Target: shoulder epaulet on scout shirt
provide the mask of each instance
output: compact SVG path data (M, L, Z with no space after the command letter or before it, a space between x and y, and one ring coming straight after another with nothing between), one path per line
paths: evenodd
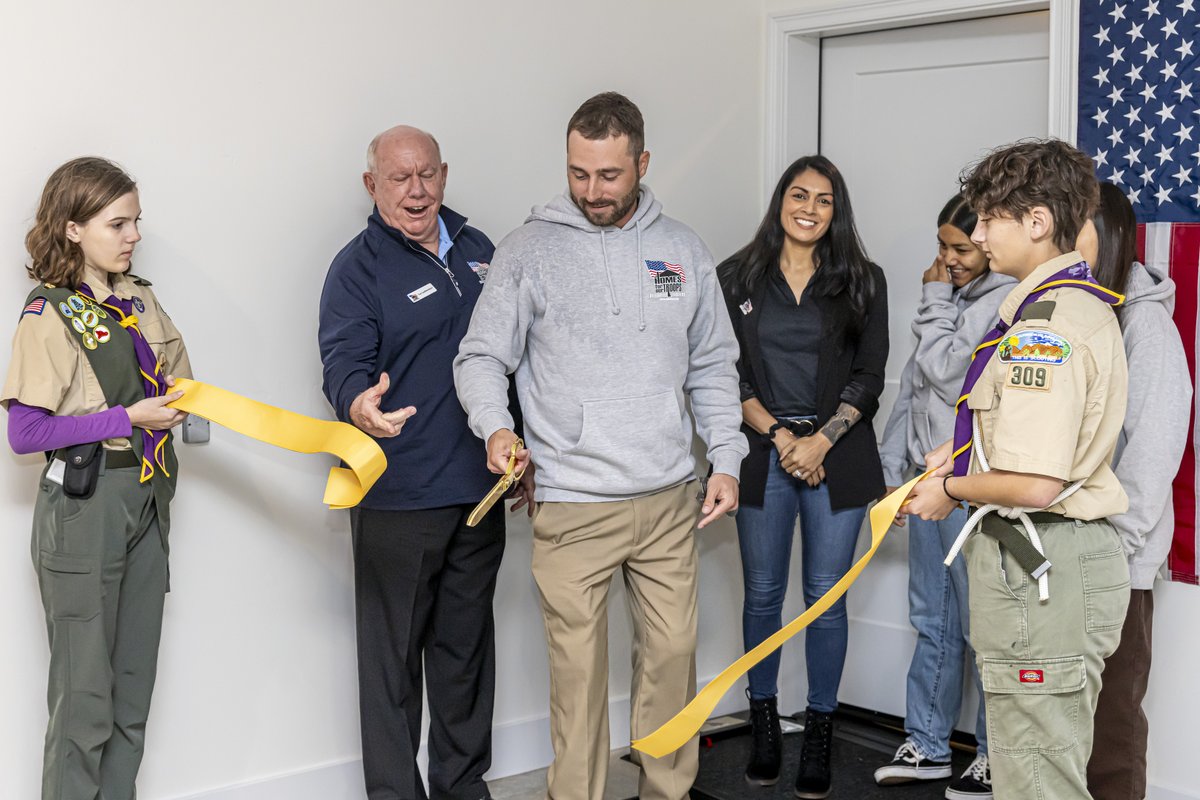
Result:
M1042 300L1029 304L1023 311L1019 321L1026 321L1041 320L1050 321L1056 306L1056 302L1052 300Z
M129 276L132 281L137 285L144 286L153 286L152 282L146 279L136 275L130 274Z

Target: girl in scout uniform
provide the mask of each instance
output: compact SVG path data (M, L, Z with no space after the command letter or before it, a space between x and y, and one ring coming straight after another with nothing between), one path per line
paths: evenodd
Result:
M190 364L179 332L161 309L148 282L128 274L138 240L139 200L135 182L113 163L97 158L80 158L64 164L48 178L26 245L31 258L27 273L38 283L27 299L18 321L9 371L1 399L9 412L9 442L16 453L48 453L35 502L32 551L45 612L50 646L49 717L43 769L42 800L132 800L154 680L167 575L167 539L176 463L169 432L185 415L166 406L182 394L169 389L175 376L190 377Z
M1129 598L1129 572L1119 538L1107 517L1125 512L1128 500L1110 465L1126 411L1127 362L1114 307L1122 296L1100 286L1074 246L1079 231L1099 204L1092 160L1065 142L1050 140L1012 145L988 155L963 181L963 193L980 217L972 237L989 255L993 269L1020 281L1001 305L998 322L977 346L960 397L954 439L927 457L926 464L937 471L913 490L904 510L925 519L945 519L963 500L976 507L949 555L952 559L966 535L971 631L985 695L994 796L999 800L1089 800L1086 773L1104 659L1117 648Z

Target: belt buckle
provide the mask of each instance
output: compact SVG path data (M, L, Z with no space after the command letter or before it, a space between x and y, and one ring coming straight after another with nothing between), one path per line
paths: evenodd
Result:
M814 421L810 419L802 419L800 420L789 420L786 425L790 431L799 438L804 438L813 435L816 431L816 426Z

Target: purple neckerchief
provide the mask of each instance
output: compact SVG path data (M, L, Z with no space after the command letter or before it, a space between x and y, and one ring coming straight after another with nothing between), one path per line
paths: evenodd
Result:
M982 342L975 350L957 403L953 443L954 475L960 477L968 474L972 444L972 419L973 413L966 403L967 398L986 367L992 355L1011 326L1001 318L995 327L984 336ZM1025 308L1048 291L1066 286L1078 288L1089 292L1101 300L1113 306L1120 305L1124 300L1123 296L1110 291L1099 285L1094 278L1087 263L1081 261L1054 274L1034 288L1021 303L1013 315L1013 324L1019 321Z
M101 304L117 314L119 323L131 336L143 384L145 397L150 398L165 395L168 387L163 379L158 359L138 327L138 319L134 312L133 299L124 300L115 295L111 295ZM167 432L142 429L143 449L140 481L144 483L152 478L156 466L169 476L165 466L164 446L167 440ZM89 286L82 282L78 291L93 300L96 299Z

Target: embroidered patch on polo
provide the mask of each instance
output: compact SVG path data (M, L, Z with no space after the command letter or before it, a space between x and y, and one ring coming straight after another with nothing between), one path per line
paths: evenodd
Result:
M1005 336L997 348L997 357L1001 363L1034 363L1052 365L1061 365L1069 360L1072 350L1070 343L1063 336L1044 330L1031 329Z
M486 262L468 261L468 265L477 276L481 285L485 282L488 269L490 268L490 263Z

